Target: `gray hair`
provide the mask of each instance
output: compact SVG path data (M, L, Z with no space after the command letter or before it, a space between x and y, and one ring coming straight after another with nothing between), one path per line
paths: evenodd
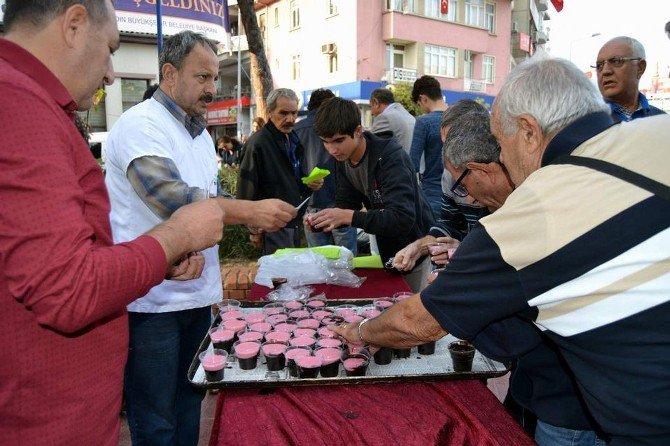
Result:
M7 0L5 5L4 24L6 31L11 31L12 26L18 23L24 23L29 22L35 27L42 27L58 16L62 14L73 5L80 4L85 7L92 21L99 24L109 19L108 0Z
M163 80L162 70L163 66L168 63L174 66L177 70L181 70L183 62L197 44L209 47L216 55L217 51L217 44L213 41L201 34L190 31L183 31L172 36L165 40L163 47L159 55L159 81Z
M534 57L519 65L509 74L495 101L502 131L506 135L512 135L518 130L516 119L523 114L528 114L538 122L544 135L552 136L579 118L595 112L610 112L610 108L605 103L600 93L584 74L572 63L564 59Z
M631 49L632 53L631 57L637 58L646 59L645 50L643 45L637 40L633 38L626 36L619 36L609 40L604 46L614 42L618 42L621 41L626 43Z
M287 98L299 104L299 99L297 95L293 90L286 88L277 88L270 92L266 99L268 112L272 112L276 108L277 100L282 97Z
M472 99L462 99L451 105L444 112L441 119L440 126L443 130L446 127L450 126L461 117L471 112L489 113L486 107Z
M460 168L469 162L474 162L489 163L499 160L500 152L500 148L490 129L490 116L488 112L475 111L471 111L453 122L447 135L445 143L443 147L443 158L456 168Z

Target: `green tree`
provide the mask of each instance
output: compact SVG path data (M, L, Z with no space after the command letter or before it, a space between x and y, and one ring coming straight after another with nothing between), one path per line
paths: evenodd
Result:
M408 110L410 114L414 116L418 116L422 114L420 108L412 101L411 97L411 93L413 84L408 82L398 82L398 83L387 86L394 94L395 101L399 103Z

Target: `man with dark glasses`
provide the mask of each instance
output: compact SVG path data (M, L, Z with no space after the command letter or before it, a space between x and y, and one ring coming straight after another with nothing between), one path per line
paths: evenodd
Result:
M599 90L612 111L612 117L619 121L629 121L637 118L660 114L665 112L649 104L644 94L639 91L639 82L646 69L645 50L641 43L635 39L625 36L621 36L610 40L600 49L596 62L592 67L596 70Z

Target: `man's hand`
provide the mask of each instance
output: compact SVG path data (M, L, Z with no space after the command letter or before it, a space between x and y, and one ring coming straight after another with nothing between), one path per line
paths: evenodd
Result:
M316 191L320 190L324 183L324 179L320 179L306 184L306 185L309 189L313 191Z
M181 281L196 279L200 277L204 269L205 261L205 256L201 253L192 252L183 257L180 261L168 270L166 277L167 279Z
M267 199L263 200L250 202L253 211L252 216L253 220L246 223L252 223L254 227L259 228L267 232L274 232L284 227L297 216L297 211L295 207L279 199Z
M262 236L263 230L259 228L252 226L247 226L247 227L249 231L249 239L253 246L258 249L262 248Z
M437 265L446 266L449 262L449 256L448 252L451 250L452 253L460 245L459 241L451 237L446 236L436 238L435 243L443 243L445 245L434 248L434 255L431 256L431 261Z
M311 215L311 224L313 227L322 229L327 232L329 232L338 227L347 225L351 225L354 210L334 208L327 208Z
M413 269L421 255L421 239L411 243L396 253L393 260L393 267L400 271L409 271Z
M223 223L225 216L223 209L217 204L216 200L202 200L197 202L184 206L175 211L170 218L147 233L147 235L154 237L161 245L165 253L168 265L174 265L185 253L201 251L214 245L221 240L223 233Z

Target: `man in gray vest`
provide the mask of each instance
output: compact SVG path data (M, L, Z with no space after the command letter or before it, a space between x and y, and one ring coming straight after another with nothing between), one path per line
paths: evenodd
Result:
M371 132L378 135L392 134L408 154L412 141L415 119L401 104L394 101L394 96L391 90L384 88L378 88L371 93L370 100L371 115L375 116Z

